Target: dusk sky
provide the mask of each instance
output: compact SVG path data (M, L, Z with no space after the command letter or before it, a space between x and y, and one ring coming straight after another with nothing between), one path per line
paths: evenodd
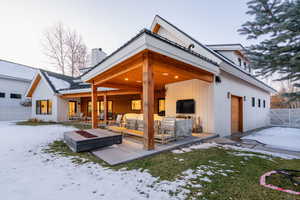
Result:
M173 0L168 1L156 0L148 1L138 0L108 1L78 0L74 1L60 0L45 1L31 0L22 1L10 0L0 0L0 59L4 59L36 67L49 69L49 65L46 58L42 55L42 47L41 43L45 30L57 23L60 22L71 28L76 29L82 36L89 49L101 47L105 52L110 53L123 44L140 31L143 27L149 28L155 15L158 14L166 19L203 43L241 43L246 46L254 41L246 41L245 37L238 34L237 29L250 17L245 14L247 8L245 0L233 0L227 1L213 0L207 1L193 0Z

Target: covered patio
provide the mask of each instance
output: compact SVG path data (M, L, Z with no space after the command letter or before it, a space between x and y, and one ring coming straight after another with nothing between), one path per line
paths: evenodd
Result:
M92 128L98 128L98 118L97 105L98 87L104 87L115 88L115 92L135 92L141 94L142 98L143 128L143 148L147 150L152 150L155 148L154 133L154 116L155 112L154 105L154 97L156 92L165 90L165 86L172 83L195 79L204 81L210 84L214 82L214 77L219 71L217 64L207 58L195 53L189 49L177 45L151 32L144 30L138 35L85 74L82 78L86 82L91 84L92 118ZM107 94L103 94L104 104L104 108L107 109ZM104 117L104 122L107 122L107 113Z

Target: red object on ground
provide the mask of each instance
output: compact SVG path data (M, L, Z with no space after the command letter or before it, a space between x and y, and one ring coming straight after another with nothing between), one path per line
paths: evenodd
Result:
M298 192L291 190L282 188L269 184L266 183L266 177L270 176L270 175L278 173L275 171L271 171L266 173L260 177L260 185L264 186L265 187L279 191L285 192L290 194L299 195L300 195L300 192Z
M80 130L78 131L74 131L77 133L82 136L86 138L93 138L97 137L97 136L90 133L86 131Z

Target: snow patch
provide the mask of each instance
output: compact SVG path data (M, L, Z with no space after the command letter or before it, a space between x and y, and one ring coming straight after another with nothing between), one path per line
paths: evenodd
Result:
M186 147L179 149L173 150L172 153L179 154L187 152L191 152L192 150L207 149L214 147L217 147L217 144L215 143L201 143L203 144L198 144L190 146L191 147Z
M275 157L277 157L285 159L300 159L299 157L291 155L280 153L278 153L266 151L254 149L244 148L245 147L240 147L229 145L220 145L224 148L227 149L231 149L239 151L245 151L250 152L259 153L272 156Z
M246 136L241 139L246 139L255 140L264 144L266 144L275 147L287 150L296 151L300 151L300 129L294 128L276 127L272 127L274 128L270 128L262 130L247 136Z
M65 89L70 88L70 83L61 79L59 79L55 77L51 76L48 73L47 75L48 77L51 83L52 83L56 90Z
M35 74L37 71L38 70L21 64L13 63L8 61L0 60L0 76L2 75L11 77L24 79L31 80L34 78Z

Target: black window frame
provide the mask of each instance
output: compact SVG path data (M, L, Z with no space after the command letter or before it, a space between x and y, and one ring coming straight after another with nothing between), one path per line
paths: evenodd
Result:
M50 100L36 100L36 115L51 115L52 113L52 101ZM46 113L42 113L42 108L41 103L42 101L46 101L47 103L46 102L47 109Z
M5 98L6 94L5 92L0 92L0 98Z
M261 105L261 99L258 99L258 106L260 109Z
M22 99L22 94L16 93L10 93L10 98L13 99Z
M255 107L255 97L252 97L252 107Z

